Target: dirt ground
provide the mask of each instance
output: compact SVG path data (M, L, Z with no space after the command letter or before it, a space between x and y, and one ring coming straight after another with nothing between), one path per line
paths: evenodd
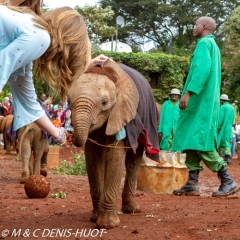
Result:
M211 173L207 168L200 174L200 183L201 197L182 197L170 195L158 195L153 193L137 191L137 198L142 210L141 214L118 214L121 222L119 227L111 230L99 230L95 229L95 224L89 221L92 209L87 176L54 175L50 169L48 175L51 187L49 195L44 199L29 199L26 195L24 189L24 185L19 183L19 179L21 174L21 162L15 160L16 154L6 155L2 149L0 151L0 239L94 239L112 240L141 239L151 240L158 239L181 239L185 240L206 239L240 240L240 215L239 204L240 206L239 192L231 197L221 198L212 198L211 193L217 189L219 185L219 181L216 174ZM240 161L235 158L228 167L230 173L240 185ZM80 150L77 148L60 148L60 159L72 160L72 153ZM61 191L67 194L67 198L63 199L56 199L51 197L52 193L57 191ZM121 210L121 196L119 192L118 209Z

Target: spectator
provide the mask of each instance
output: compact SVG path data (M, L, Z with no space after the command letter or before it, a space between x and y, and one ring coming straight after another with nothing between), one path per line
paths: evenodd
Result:
M66 117L66 113L63 109L63 104L60 102L58 105L58 110L54 111L54 113L56 113L60 118L61 125L63 128L65 123Z
M232 105L234 109L234 115L237 116L238 114L238 102L236 99L233 104L232 102Z
M45 102L44 106L48 112L50 116L50 118L51 120L54 112L54 108L52 102L52 98L50 97L48 97Z
M231 149L232 129L232 125L234 121L234 109L232 105L229 102L228 96L226 94L222 94L220 98L221 105L220 110L220 114L218 122L218 131L217 142L217 146L219 150L227 164L231 163Z
M65 100L63 104L63 109L65 112L69 109L68 102L68 95L67 97L66 95Z
M52 120L53 125L58 128L62 127L61 126L60 116L56 113L53 113Z
M168 151L171 147L172 141L175 131L177 121L180 109L179 108L179 96L181 95L179 89L173 88L169 94L171 99L164 102L162 106L160 117L160 123L158 127L159 139L159 146L161 150L163 150Z
M231 149L231 157L233 158L235 156L236 148L236 132L237 134L236 129L236 123L235 120L232 126L232 134Z
M67 132L71 134L73 132L73 128L71 124L71 110L67 110L66 113L66 115L65 120L66 118L65 122L65 126L64 127Z
M10 108L9 98L7 97L5 97L2 103L2 105L4 109L4 116L5 116L9 115L11 107Z
M0 120L4 117L4 113L5 109L2 104L1 102L0 105ZM0 137L0 146L4 146L4 143L2 142L3 140L3 135L1 132Z
M39 100L40 105L44 105L46 101L46 94L44 93L43 92L40 96L38 102Z
M10 107L12 106L13 102L12 94L11 93L7 96L9 97L9 101Z
M240 127L239 123L236 122L236 151L238 156L238 160L240 160Z

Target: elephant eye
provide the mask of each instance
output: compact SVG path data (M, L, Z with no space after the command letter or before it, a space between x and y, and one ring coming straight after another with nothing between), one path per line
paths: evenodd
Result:
M106 106L108 102L109 101L104 100L103 102L102 100L102 106Z

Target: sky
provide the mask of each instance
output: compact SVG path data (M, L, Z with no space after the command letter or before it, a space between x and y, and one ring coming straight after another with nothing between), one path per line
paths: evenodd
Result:
M96 5L98 1L99 0L43 0L44 4L45 4L51 9L53 9L59 7L67 6L73 8L77 5L81 7L87 5L85 4L92 6L92 5Z

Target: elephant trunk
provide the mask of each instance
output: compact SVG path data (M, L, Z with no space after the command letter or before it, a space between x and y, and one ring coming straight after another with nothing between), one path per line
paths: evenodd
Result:
M72 111L72 121L74 129L73 140L73 144L78 147L84 147L85 144L89 133L89 129L92 123L92 111L94 103L88 100L87 102L85 97L84 100L80 101L77 102L77 103Z

